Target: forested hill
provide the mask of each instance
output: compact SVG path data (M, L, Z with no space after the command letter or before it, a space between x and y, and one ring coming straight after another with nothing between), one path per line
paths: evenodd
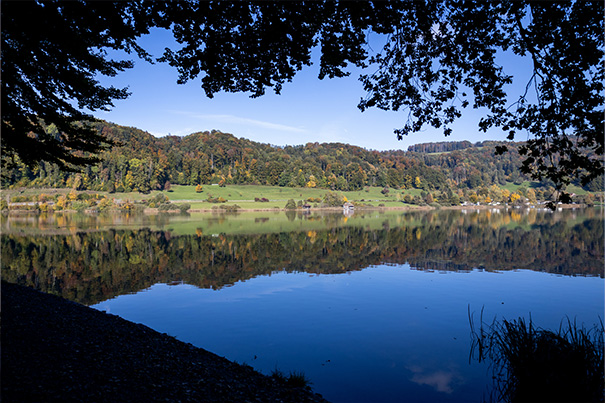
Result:
M102 153L100 162L77 173L62 172L55 166L45 162L33 169L22 166L12 169L4 169L2 173L2 187L66 187L78 189L116 192L131 191L147 192L168 187L172 184L192 185L213 183L226 184L252 184L303 187L317 187L338 190L355 190L367 186L402 188L442 189L474 188L524 179L519 173L520 157L511 144L507 144L512 151L501 156L494 156L494 146L502 143L488 142L473 145L469 142L446 143L429 143L415 146L408 151L373 151L342 143L309 143L305 145L280 147L255 142L218 131L200 132L183 137L170 136L158 138L138 129L99 121L97 129L121 145Z

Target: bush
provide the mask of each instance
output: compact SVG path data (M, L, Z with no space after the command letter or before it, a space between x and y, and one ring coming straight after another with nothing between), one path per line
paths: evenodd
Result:
M158 206L158 210L161 211L165 212L166 211L171 210L173 206L169 203L163 203L159 205Z
M102 211L108 210L114 206L113 199L110 199L105 197L99 201L98 208L101 212Z
M285 209L296 209L296 203L293 199L289 199L285 206Z
M208 202L213 203L224 203L228 201L222 197L214 198L209 196L207 200Z
M153 204L156 206L158 206L165 203L169 203L169 198L163 193L159 192L153 197L148 201L148 204L151 208L151 204Z
M241 208L239 205L235 204L236 205L222 205L218 208L227 212L235 212Z
M78 212L81 213L88 208L88 204L84 202L80 201L75 201L77 202L73 202L71 207Z
M344 202L344 197L340 194L333 192L330 191L324 195L323 203L325 206L332 207L337 207L341 206Z
M178 205L178 208L181 213L187 213L187 212L191 207L191 205L187 203L183 203Z

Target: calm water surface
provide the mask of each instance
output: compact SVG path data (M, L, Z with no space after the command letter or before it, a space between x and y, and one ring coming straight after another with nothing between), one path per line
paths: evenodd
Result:
M469 309L477 321L483 307L484 319L530 317L538 326L556 329L566 316L590 326L603 317L604 303L602 211L595 209L563 212L508 211L401 213L359 213L349 218L338 215L241 214L233 216L152 217L48 217L5 219L2 223L2 278L55 293L146 325L266 373L301 371L312 381L314 390L333 402L446 401L458 402L479 401L491 391L491 376L485 363L469 362L470 344Z

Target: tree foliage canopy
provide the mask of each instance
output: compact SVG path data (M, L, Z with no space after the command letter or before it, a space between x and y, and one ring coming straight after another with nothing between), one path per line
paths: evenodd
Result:
M125 3L63 2L7 3L2 8L2 111L3 152L31 163L41 160L79 164L88 160L74 151L97 152L106 140L74 122L91 119L82 109L98 110L112 106L111 101L126 97L126 89L104 88L95 80L95 74L113 75L131 66L131 62L107 59L106 49L123 49L148 59L148 55L135 42L152 27L170 28L180 48L166 50L159 60L177 68L180 83L199 78L207 97L221 91L247 92L254 97L263 95L268 87L279 93L286 82L311 61L312 49L320 48L319 79L350 75L349 65L368 68L360 78L368 94L359 103L361 111L371 107L403 112L404 121L396 133L399 138L432 125L450 135L452 123L469 107L486 110L479 129L502 128L511 140L521 132L530 139L521 151L524 156L523 170L537 179L552 179L561 190L575 177L586 183L603 174L603 1L532 2L434 1L366 2L204 2L191 0L167 3L141 2ZM507 94L513 78L499 62L505 53L531 59L532 73L521 94ZM56 124L59 134L49 135L42 128L40 121ZM385 43L374 50L377 41Z
M95 153L112 143L84 123L95 120L82 110L106 110L113 105L111 100L127 98L127 90L101 86L96 78L97 74L112 76L132 66L132 61L114 60L107 57L107 49L122 49L146 57L145 53L136 43L136 38L148 30L137 25L133 18L135 7L126 2L120 3L94 2L6 2L2 4L2 144L3 162L16 154L24 162L31 165L41 161L54 162L65 168L86 164L97 160L89 153ZM42 123L51 124L50 130Z

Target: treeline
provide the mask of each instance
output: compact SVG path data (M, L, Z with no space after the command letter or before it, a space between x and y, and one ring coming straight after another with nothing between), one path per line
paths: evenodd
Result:
M409 152L427 153L440 153L466 149L475 146L469 141L461 141L457 142L451 141L446 141L442 142L422 143L419 144L411 145L407 148ZM475 145L479 146L480 142Z
M420 188L426 190L471 189L527 180L518 170L521 160L514 147L508 144L512 151L501 156L494 156L495 142L484 142L473 146L468 142L424 144L411 151L373 151L341 143L309 143L305 145L280 147L255 142L218 131L194 133L185 137L169 136L157 138L136 128L121 126L105 122L95 124L100 133L121 144L101 154L101 162L75 173L63 172L55 165L44 162L31 169L18 163L16 167L2 170L1 184L2 188L17 187L48 187L115 192L168 190L172 184L186 185L211 184L252 184L297 187L313 187L344 191L361 189L366 186L376 186L400 189ZM595 181L593 190L598 190L603 181ZM50 132L57 131L52 125L46 129ZM437 153L433 150L447 150L447 153Z
M603 226L598 217L588 219L573 226L568 224L570 218L532 212L527 218L514 211L496 217L483 214L463 214L459 212L442 212L402 215L403 223L391 229L386 220L381 229L369 230L363 227L337 227L311 231L246 235L193 235L174 236L169 232L146 229L72 233L68 235L45 236L9 234L1 238L2 275L4 280L27 285L83 303L93 304L120 294L136 292L159 282L183 281L203 288L217 288L278 270L327 274L343 273L385 263L410 264L414 268L432 270L470 270L477 267L490 271L525 269L544 271L565 275L585 275L602 276L603 248ZM302 214L299 219L311 219Z

